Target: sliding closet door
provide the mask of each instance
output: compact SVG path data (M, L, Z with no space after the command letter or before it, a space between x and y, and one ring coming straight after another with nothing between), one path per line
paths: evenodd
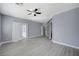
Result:
M12 33L12 40L15 41L26 39L28 38L28 33L27 28L28 30L28 25L24 23L17 22L13 22L13 26Z

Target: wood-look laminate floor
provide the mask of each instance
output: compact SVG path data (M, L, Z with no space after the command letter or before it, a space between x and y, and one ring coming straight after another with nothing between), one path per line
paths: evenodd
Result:
M13 43L9 43L5 44L0 47L0 56L79 56L79 50L75 49L65 46L54 43L51 42L51 41L44 37L40 37L42 38L35 38L28 40L24 40Z

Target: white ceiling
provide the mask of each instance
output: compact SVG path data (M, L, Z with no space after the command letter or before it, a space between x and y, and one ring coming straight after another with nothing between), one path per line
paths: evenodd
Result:
M1 3L0 6L0 13L7 15L21 18L30 20L42 23L48 22L47 21L51 19L49 18L53 18L51 17L59 13L70 10L74 8L79 7L79 4L74 4L68 3L70 4L66 3L61 4L63 3L24 3L23 6L19 6L14 3ZM35 8L41 8L41 10L42 14L40 15L35 16L31 15L26 15L29 13L25 10L30 9L34 9Z

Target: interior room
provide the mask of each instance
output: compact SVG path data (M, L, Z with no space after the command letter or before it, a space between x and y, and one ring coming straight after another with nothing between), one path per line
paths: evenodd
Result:
M79 56L79 4L77 3L0 3L0 56Z

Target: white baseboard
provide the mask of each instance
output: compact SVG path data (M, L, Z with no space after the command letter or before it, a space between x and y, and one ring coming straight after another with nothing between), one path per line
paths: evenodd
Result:
M41 35L36 35L38 36L29 37L28 39L36 38L41 37L43 36Z
M60 42L53 40L51 41L54 43L58 43L56 44L64 45L70 47L77 49L79 49L79 47L71 45L66 43Z
M1 41L0 46L4 44L12 42L13 41L4 41L6 42L2 42Z
M4 44L6 44L12 42L17 42L21 40L13 41L12 39L11 41L7 41L3 42L0 43L0 46Z

